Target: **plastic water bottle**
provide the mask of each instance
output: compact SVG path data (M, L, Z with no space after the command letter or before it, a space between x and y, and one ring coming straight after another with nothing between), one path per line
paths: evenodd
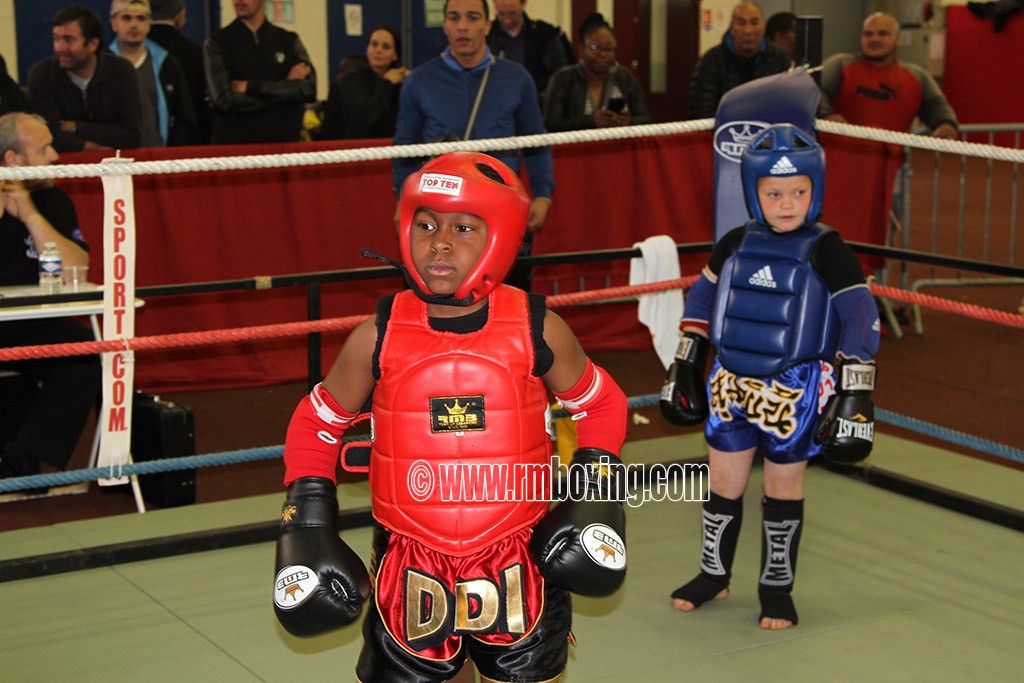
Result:
M40 287L44 293L55 293L60 291L62 284L62 260L54 242L45 242L43 252L38 256L39 272L39 281Z

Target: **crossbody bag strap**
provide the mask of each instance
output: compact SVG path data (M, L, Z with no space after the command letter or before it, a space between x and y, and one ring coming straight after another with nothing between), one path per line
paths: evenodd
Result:
M484 92L488 83L491 69L490 63L485 70L481 81L465 131L463 140L469 140L471 135L480 106Z

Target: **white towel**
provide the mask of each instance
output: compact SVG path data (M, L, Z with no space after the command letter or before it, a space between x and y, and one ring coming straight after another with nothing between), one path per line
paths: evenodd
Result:
M639 295L638 320L650 329L655 350L666 369L673 363L679 339L679 323L683 313L683 293L681 288L662 292ZM650 237L633 245L641 251L641 258L631 258L629 284L636 285L681 278L679 262L675 241L668 234Z

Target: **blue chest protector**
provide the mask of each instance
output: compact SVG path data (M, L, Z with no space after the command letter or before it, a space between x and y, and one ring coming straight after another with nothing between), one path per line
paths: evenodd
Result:
M819 358L831 360L835 355L840 329L839 320L824 280L811 265L811 257L818 240L833 229L820 223L785 234L779 234L752 220L736 251L726 259L719 277L711 314L709 333L723 367L739 375L765 378L803 361Z

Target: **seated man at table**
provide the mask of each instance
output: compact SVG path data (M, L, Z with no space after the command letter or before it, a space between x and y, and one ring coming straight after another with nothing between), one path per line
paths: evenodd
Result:
M61 470L68 464L101 386L100 362L97 355L0 362L0 371L13 371L33 381L31 395L20 401L25 414L8 444L0 443L0 478L38 474L43 462ZM38 255L44 243L54 242L60 252L65 270L73 265L88 265L88 248L79 229L76 211L69 197L49 180L17 181L0 179L0 286L38 283ZM0 116L0 151L3 166L36 166L56 163L58 156L52 145L53 139L45 120L34 114L13 113ZM94 340L92 332L83 322L67 317L0 322L0 347L22 346Z

